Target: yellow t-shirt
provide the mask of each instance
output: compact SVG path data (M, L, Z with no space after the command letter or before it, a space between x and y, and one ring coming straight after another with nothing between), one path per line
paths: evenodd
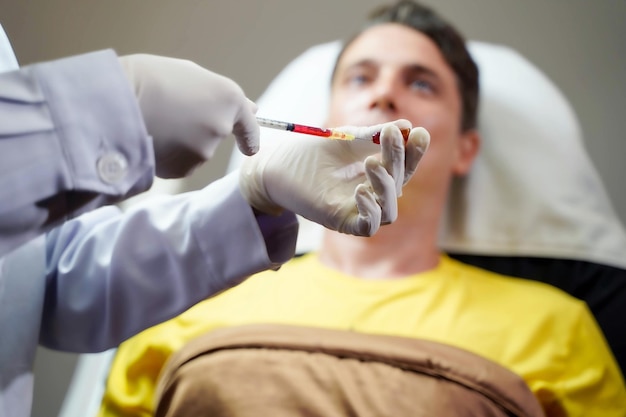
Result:
M272 323L317 326L381 334L428 339L453 345L479 354L509 368L523 377L549 414L550 410L565 409L568 416L605 417L626 416L626 390L623 378L602 334L585 304L553 287L537 282L507 277L469 266L443 256L436 269L394 280L365 280L343 274L322 265L314 254L292 260L278 271L264 272L211 299L201 302L176 318L151 328L122 344L115 358L107 384L100 416L151 416L153 408L153 395L158 374L170 354L195 337L219 327L256 323Z

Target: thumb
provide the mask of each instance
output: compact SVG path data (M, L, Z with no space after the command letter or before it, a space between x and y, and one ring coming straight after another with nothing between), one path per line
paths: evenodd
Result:
M257 107L255 103L248 99L247 100L247 105L243 106L238 117L233 126L233 132L239 150L245 155L249 156L258 153L260 137L260 128L256 120L255 114L257 110Z

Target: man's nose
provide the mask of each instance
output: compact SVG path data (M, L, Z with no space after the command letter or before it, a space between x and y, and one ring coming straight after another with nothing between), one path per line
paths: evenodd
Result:
M395 112L397 109L393 96L387 95L382 96L377 96L372 100L371 109L376 109L387 112Z
M376 108L376 109L387 112L393 112L397 111L397 95L399 86L397 84L394 80L386 79L382 79L374 85L371 106L372 109Z

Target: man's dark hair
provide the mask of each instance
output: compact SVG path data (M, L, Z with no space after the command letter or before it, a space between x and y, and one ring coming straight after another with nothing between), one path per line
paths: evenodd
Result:
M439 48L445 60L455 73L462 102L462 114L461 127L463 132L475 128L477 124L478 101L479 91L478 68L468 52L465 39L454 27L429 8L411 0L401 0L391 5L384 5L374 10L370 15L368 22L363 30L382 23L398 23L414 29L429 37ZM336 66L346 49L358 36L358 34L344 44L343 48L336 61Z

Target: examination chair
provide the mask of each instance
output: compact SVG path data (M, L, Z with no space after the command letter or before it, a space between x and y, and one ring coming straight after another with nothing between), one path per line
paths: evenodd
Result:
M626 231L613 209L605 189L585 149L581 130L571 105L551 80L529 61L511 48L480 42L469 42L469 48L480 69L480 101L478 127L484 142L470 174L454 183L440 236L440 246L447 253L461 261L503 274L543 281L587 302L604 333L622 370L626 370ZM312 47L289 64L276 78L258 101L258 116L305 124L319 125L324 123L328 106L330 78L333 64L341 46L338 41ZM297 252L303 253L314 250L319 241L321 227L302 218ZM280 140L291 133L262 130L262 140ZM229 169L235 169L241 161L242 155L234 151Z
M483 147L471 173L455 184L449 202L447 216L441 231L440 244L444 251L466 262L502 273L547 282L587 302L595 315L622 369L626 368L626 234L612 207L604 188L585 150L580 127L569 103L553 83L537 68L516 52L507 47L470 41L470 50L480 68L481 98L479 126L483 139ZM258 101L258 116L313 125L323 124L327 108L330 73L340 46L340 42L331 42L310 48L292 62L278 75ZM113 350L98 355L81 355L60 417L93 416L97 412ZM301 218L301 225L297 253L305 253L318 247L321 228ZM281 140L287 133L262 129L262 141ZM242 157L235 149L228 169L236 169ZM170 184L168 192L177 192Z

